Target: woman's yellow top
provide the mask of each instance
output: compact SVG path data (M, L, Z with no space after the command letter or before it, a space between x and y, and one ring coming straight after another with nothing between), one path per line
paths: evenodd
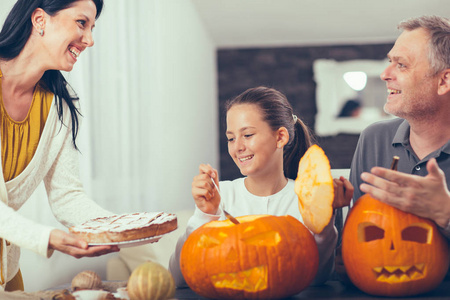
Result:
M27 115L25 119L20 121L13 120L8 114L4 106L2 94L2 87L1 83L2 77L2 73L0 69L0 123L1 145L1 157L4 180L6 182L18 176L27 166L33 157L36 150L50 110L53 98L53 93L47 91L37 84L33 93L32 102ZM7 288L23 290L23 281L20 272L14 277L12 286L7 286ZM3 278L2 265L0 261L0 281L3 285L5 279ZM0 257L3 257L3 242L0 238Z
M0 69L0 116L1 154L3 173L5 182L10 180L16 177L24 170L31 160L36 150L47 119L54 95L37 84L34 91L33 96L32 103L25 119L21 121L16 121L10 118L5 109L3 101L1 83L2 74Z

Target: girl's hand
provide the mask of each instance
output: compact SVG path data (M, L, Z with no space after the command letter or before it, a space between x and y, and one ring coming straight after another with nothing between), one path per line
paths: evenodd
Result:
M350 205L351 200L353 196L354 188L350 182L342 176L338 179L337 178L333 179L335 193L334 194L333 208L335 209L337 208L341 208Z
M220 203L220 196L212 181L213 179L217 186L219 183L218 172L214 169L208 164L201 164L199 167L199 175L195 176L192 183L192 195L198 208L207 214L216 214Z
M53 249L72 256L76 258L87 257L92 257L99 256L113 252L118 252L119 248L116 246L88 246L87 242L71 234L58 229L53 229L50 234L49 245L49 249Z

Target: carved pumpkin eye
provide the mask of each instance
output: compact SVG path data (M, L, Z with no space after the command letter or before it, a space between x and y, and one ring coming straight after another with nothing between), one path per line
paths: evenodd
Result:
M358 225L358 241L361 242L369 242L374 240L383 239L385 233L384 229L383 229L371 222L363 222Z
M220 240L217 238L203 234L199 239L197 243L197 246L203 248L212 248L222 244L223 240ZM220 232L218 236L218 237L223 239L227 238L228 235L222 232Z
M281 241L281 237L279 233L275 231L268 231L260 233L259 233L250 237L241 240L245 243L249 245L264 246L275 246Z
M402 238L402 240L415 242L423 244L430 244L432 235L431 232L431 228L428 224L422 223L416 223L409 226L402 230L401 234Z

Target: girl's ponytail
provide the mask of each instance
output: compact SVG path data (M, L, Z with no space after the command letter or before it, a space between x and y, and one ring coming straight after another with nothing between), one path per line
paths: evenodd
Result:
M284 169L284 173L286 177L295 180L297 176L298 172L298 166L301 158L309 147L314 143L314 139L312 135L310 130L302 120L294 116L294 121L296 118L296 122L294 124L294 137L291 143L287 144L284 149L283 160Z

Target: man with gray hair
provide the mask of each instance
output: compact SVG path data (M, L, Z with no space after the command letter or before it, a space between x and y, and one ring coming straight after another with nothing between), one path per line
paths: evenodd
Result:
M434 221L445 236L450 240L450 193L448 187L450 183L450 20L436 16L423 16L401 22L398 27L402 31L388 55L389 64L380 76L386 83L388 94L384 110L398 118L373 124L362 132L352 161L350 179L355 189L353 200L357 200L362 194L367 193L379 200L402 210ZM398 172L388 169L394 156L399 156Z

